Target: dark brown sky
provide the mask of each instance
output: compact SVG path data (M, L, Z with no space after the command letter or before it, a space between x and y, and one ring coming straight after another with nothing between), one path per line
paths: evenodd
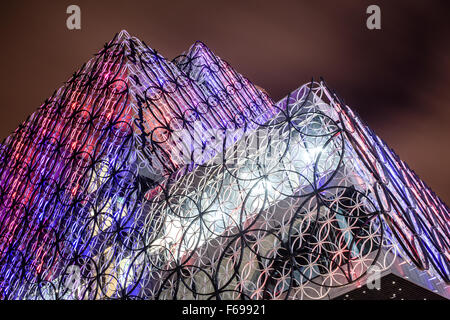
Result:
M134 1L116 0L24 1L19 0L2 3L0 17L1 48L2 58L0 62L1 80L0 139L4 138L12 131L76 70L119 31L124 28L170 59L187 49L196 40L202 40L218 55L232 64L237 70L268 91L275 100L314 77L323 76L328 83L416 172L445 202L450 203L450 152L449 148L450 128L450 37L448 17L450 8L444 7L445 1L322 1L241 1ZM365 27L366 9L369 4L379 4L382 14L382 31L370 31ZM66 27L66 7L71 4L80 5L82 12L82 31L69 31Z

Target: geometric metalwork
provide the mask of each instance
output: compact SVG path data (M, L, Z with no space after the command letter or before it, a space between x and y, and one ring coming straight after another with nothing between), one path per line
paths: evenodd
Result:
M0 299L325 299L332 289L349 285L361 279L371 270L387 270L399 259L431 274L445 283L449 283L449 209L380 138L375 135L322 81L306 84L276 103L199 41L186 53L169 62L144 43L122 31L0 145Z

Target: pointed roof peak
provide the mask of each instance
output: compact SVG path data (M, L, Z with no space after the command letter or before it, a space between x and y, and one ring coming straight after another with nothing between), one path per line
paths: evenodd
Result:
M123 29L118 33L116 34L115 39L118 43L119 42L125 41L131 38L131 36L128 32L127 30Z
M200 40L196 40L192 46L192 47L199 46L208 47L204 42Z
M214 52L202 41L198 40L196 41L195 41L193 45L189 48L188 52L194 52L197 50L202 50L209 53L214 55L215 56Z

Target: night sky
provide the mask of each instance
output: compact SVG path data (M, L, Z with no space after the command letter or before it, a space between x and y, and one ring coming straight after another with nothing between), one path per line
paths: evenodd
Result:
M201 40L222 58L277 100L312 78L324 77L327 82L400 156L445 202L450 203L450 168L449 164L450 112L450 10L445 1L324 1L249 1L104 1L19 1L2 2L0 13L0 30L2 42L0 67L2 71L1 84L0 135L1 141L12 131L84 63L118 32L123 29L144 41L170 60L186 50L197 40ZM79 32L66 29L66 7L71 4L80 5L82 13L82 28ZM367 30L366 25L366 7L375 3L381 7L381 30Z

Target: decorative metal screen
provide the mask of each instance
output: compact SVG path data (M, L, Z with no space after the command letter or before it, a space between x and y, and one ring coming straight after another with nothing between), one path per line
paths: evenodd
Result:
M302 86L277 103L199 42L183 55L170 62L139 40L122 31L0 145L0 299L315 299L325 298L331 289L352 283L364 276L370 268L387 269L394 262L386 255L394 255L449 282L449 208L321 81Z

